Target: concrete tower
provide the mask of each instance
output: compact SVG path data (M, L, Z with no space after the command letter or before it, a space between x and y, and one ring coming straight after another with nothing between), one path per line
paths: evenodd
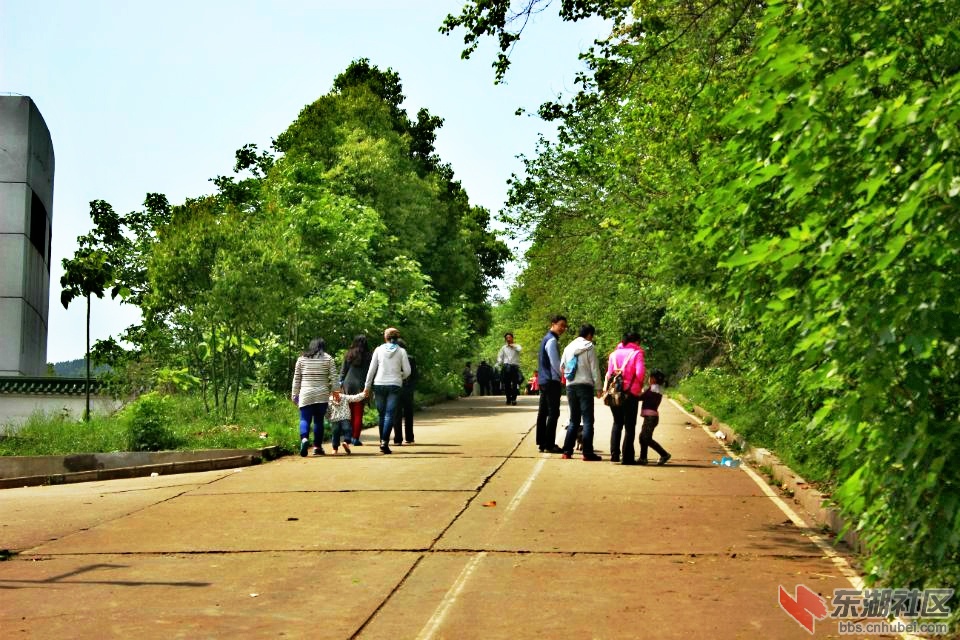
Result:
M32 100L25 96L0 96L0 376L37 376L45 374L49 300L54 172L54 153L50 133L42 116Z

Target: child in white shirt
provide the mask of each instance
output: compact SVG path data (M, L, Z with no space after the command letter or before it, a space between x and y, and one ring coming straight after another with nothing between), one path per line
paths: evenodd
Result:
M334 455L338 454L341 441L346 454L352 454L349 445L352 435L351 411L348 404L363 401L366 395L362 392L355 394L340 394L339 400L335 400L332 396L329 401L328 418L331 424L332 436L332 447Z

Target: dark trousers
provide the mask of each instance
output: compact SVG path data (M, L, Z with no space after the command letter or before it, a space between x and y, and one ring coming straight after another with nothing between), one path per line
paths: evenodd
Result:
M556 431L559 418L562 390L561 382L552 380L540 385L540 398L536 426L536 436L537 444L540 449L551 449L556 447Z
M594 388L592 384L575 384L567 386L567 396L570 416L563 447L565 453L572 455L576 442L576 436L582 421L583 430L582 435L582 450L584 455L593 454L594 422Z
M624 392L622 401L619 407L610 407L613 418L613 425L611 433L611 457L621 456L621 464L633 464L635 455L634 442L639 403L639 398ZM621 433L623 437L622 449L621 453Z
M506 364L503 367L501 375L501 382L505 389L506 400L512 402L517 399L519 392L518 383L519 385L519 368L515 365Z
M666 450L658 443L653 438L653 433L659 422L659 416L644 416L639 438L640 446L640 460L647 460L648 447L654 450L662 457L667 455Z
M492 383L489 381L485 381L483 382L479 382L479 396L487 396L492 395Z
M414 387L410 387L404 386L400 396L399 416L394 425L394 444L401 444L401 440L408 442L414 442L413 420L414 410Z

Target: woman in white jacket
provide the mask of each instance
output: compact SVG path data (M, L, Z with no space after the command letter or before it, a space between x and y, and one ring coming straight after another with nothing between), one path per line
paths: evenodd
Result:
M366 380L364 392L368 397L372 388L379 416L380 440L380 451L385 454L390 454L389 442L394 423L397 418L397 410L400 404L403 380L410 376L411 368L406 350L397 344L401 333L395 328L390 327L384 331L384 343L374 350Z

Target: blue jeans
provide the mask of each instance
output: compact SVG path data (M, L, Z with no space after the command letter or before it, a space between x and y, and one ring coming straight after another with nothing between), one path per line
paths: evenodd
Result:
M313 422L314 440L315 446L321 446L324 432L323 421L328 407L328 403L318 403L300 407L300 419L299 430L301 439L309 437L311 422Z
M375 401L379 416L378 421L381 442L386 443L390 442L390 435L397 416L397 409L400 404L402 389L401 385L374 385L373 389L375 397Z
M570 416L563 447L565 453L572 455L574 450L577 431L582 421L583 428L582 441L582 450L584 455L593 453L594 411L594 388L592 384L574 384L567 386L567 396Z

